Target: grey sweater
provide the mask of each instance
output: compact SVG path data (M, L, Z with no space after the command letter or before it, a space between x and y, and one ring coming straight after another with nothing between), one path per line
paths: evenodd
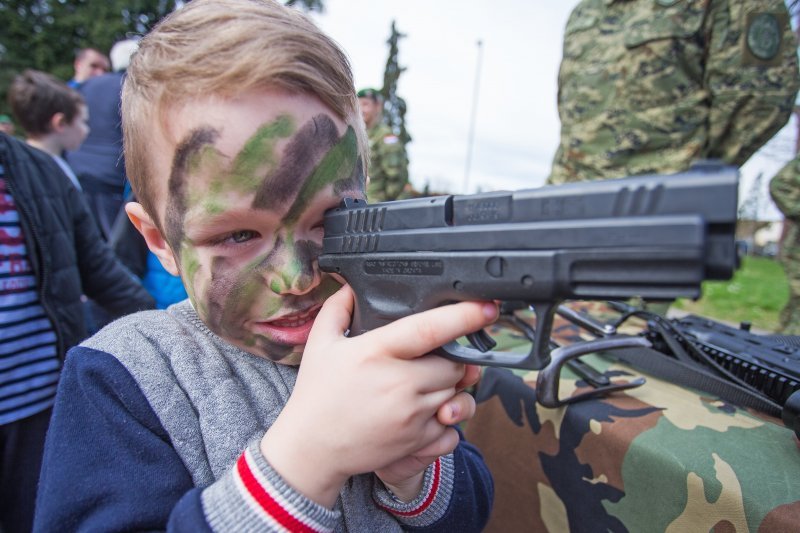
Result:
M249 449L255 464L271 488L293 503L295 508L318 523L342 531L400 531L402 525L429 526L442 516L450 503L454 477L452 455L443 458L435 498L421 515L405 518L403 512L418 506L420 501L404 504L392 496L373 474L354 476L343 488L333 512L312 502L286 485L260 454L257 442L275 420L291 394L297 375L297 367L273 363L232 346L209 330L198 317L187 300L164 311L143 312L118 320L85 342L83 346L112 354L131 374L170 437L171 443L198 487L205 487L202 497L204 513L214 530L264 529L263 519L231 494L236 492L235 464L245 449ZM426 475L426 485L418 500L430 492L433 473L430 467ZM378 507L375 503L399 512L400 518Z

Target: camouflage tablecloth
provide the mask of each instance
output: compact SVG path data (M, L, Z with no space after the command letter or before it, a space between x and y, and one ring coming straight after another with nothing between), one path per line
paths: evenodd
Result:
M542 407L535 402L536 372L487 368L476 394L478 405L476 416L466 426L466 437L481 449L496 482L496 500L487 532L568 531L770 531L800 531L800 449L793 432L783 426L780 420L742 409L699 391L690 390L644 374L599 354L582 359L614 379L644 375L648 380L644 386L604 398L552 409ZM561 322L553 335L568 343L583 334L576 328ZM564 375L560 385L562 397L587 385L575 376ZM494 331L508 344L513 344L514 335L504 330Z

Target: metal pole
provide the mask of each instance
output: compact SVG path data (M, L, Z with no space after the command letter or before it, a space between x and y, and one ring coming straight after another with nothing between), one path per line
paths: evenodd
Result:
M477 44L478 52L474 86L472 108L470 120L467 149L465 170L463 192L465 194L469 193L468 189L472 152L474 140L476 116L479 92L482 57L482 41L478 39Z

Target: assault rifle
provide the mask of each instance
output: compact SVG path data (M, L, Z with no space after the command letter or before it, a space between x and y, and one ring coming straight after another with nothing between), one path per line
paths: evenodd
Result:
M700 365L742 388L768 405L760 409L783 419L784 424L800 437L800 336L762 335L751 333L749 323L742 323L738 329L703 317L689 315L679 319L673 319L665 323L662 319L651 320L646 335L656 349L677 359Z
M355 290L356 302L349 335L358 335L408 315L457 301L472 300L503 300L506 306L530 306L536 317L533 345L528 354L492 350L496 343L483 330L468 336L470 346L452 341L436 352L453 360L482 365L539 370L552 361L568 361L580 354L650 344L644 337L615 335L556 349L551 355L550 336L555 312L563 299L623 299L633 297L670 300L679 297L700 297L701 281L730 279L738 263L734 239L737 209L738 170L713 162L704 162L681 174L641 176L515 191L441 196L371 204L351 198L325 214L323 250L318 262L322 271L340 273Z
M614 336L621 325L633 317L646 320L646 327L638 333L650 342L652 349L625 348L606 354L631 366L672 383L705 391L740 406L752 408L781 419L800 438L800 336L757 334L750 331L750 323L744 322L735 328L708 318L692 315L669 319L624 302L608 301L606 305L622 314L611 321L607 315L602 320L567 306L559 307L557 314L596 338ZM563 400L558 399L558 378L552 363L539 374L537 381L537 401L550 408L570 403L578 399L606 394L610 390L608 377L581 363L570 367L578 376L594 389ZM527 338L532 338L531 329L521 320L515 325ZM645 382L641 378L632 381L629 388Z

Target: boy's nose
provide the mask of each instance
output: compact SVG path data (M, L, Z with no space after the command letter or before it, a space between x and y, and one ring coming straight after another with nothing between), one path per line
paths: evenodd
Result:
M277 294L283 294L302 295L308 293L320 283L321 275L317 263L311 255L295 246L287 246L283 251L283 261L276 262L268 275L268 283L271 290Z

